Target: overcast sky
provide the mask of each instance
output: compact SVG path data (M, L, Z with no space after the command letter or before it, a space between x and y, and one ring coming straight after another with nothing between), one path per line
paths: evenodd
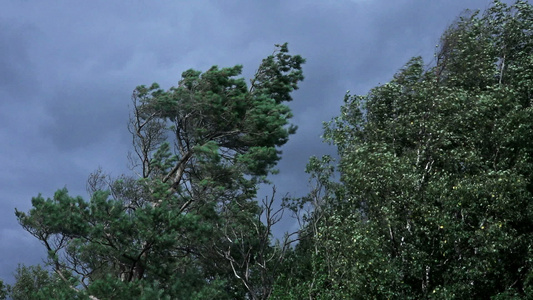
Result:
M214 64L222 67L244 64L244 76L250 78L262 59L273 52L275 43L288 42L292 53L301 55L307 59L304 69L305 80L293 97L293 121L300 129L283 148L283 158L279 165L280 174L273 178L279 194L304 195L308 179L303 170L310 155L334 154L336 150L321 143L322 124L337 114L346 91L365 95L371 87L387 82L412 56L422 56L430 63L441 34L465 8L486 10L492 0L268 0L170 1L42 1L1 0L0 15L0 279L12 284L12 275L18 263L33 264L40 263L46 254L42 245L20 227L14 214L15 208L26 212L31 207L31 198L41 193L46 197L52 197L55 190L66 186L73 195L84 195L88 175L99 167L115 176L129 172L127 156L132 141L127 127L131 92L137 85L158 82L164 89L176 84L182 72L190 68L205 70Z

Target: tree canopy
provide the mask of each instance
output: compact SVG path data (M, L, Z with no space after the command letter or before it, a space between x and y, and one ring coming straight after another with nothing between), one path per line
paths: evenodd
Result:
M275 209L275 188L271 197L257 201L258 184L267 182L280 158L280 149L297 128L288 122L293 115L287 104L302 78L303 57L289 54L287 44L278 45L275 52L263 60L249 84L241 77L242 66L184 71L177 87L164 90L155 84L134 89L129 127L134 147L129 157L135 174L112 178L100 170L91 175L88 182L89 200L70 196L65 188L58 190L52 198L34 197L29 212L15 211L21 225L46 246L50 270L36 266L19 266L16 285L5 287L0 280L0 297L47 299L51 296L67 299L497 299L533 298L533 24L533 6L524 0L509 5L496 1L484 12L465 11L443 34L433 62L426 65L421 57L411 58L388 83L373 88L365 95L346 94L339 116L324 125L324 140L337 148L338 156L311 157L307 167L310 178L310 194L300 198L285 198L281 210ZM300 223L297 239L273 240L272 228L281 218L283 209L291 209Z
M532 107L533 67L533 7L526 2L520 1L510 6L497 2L483 14L476 12L464 14L443 34L434 65L427 68L420 57L413 58L387 83L374 88L365 96L346 95L340 115L326 125L325 140L338 147L339 161L336 169L340 175L340 183L334 183L328 174L333 175L330 157L310 160L310 170L321 194L314 193L296 202L301 206L306 203L315 207L314 212L307 217L307 240L298 245L293 254L295 260L304 263L305 268L289 268L280 283L280 290L291 298L330 299L508 299L531 297L533 226L533 111Z
M67 290L80 298L103 299L256 299L268 297L273 274L271 270L278 262L280 249L273 247L271 241L271 227L278 219L269 200L263 207L255 199L258 184L264 182L280 158L280 148L297 129L288 123L292 115L287 103L303 78L301 66L306 61L299 56L289 54L287 44L279 45L274 53L263 60L249 86L240 76L243 66L219 69L216 65L205 72L190 70L184 72L178 86L165 91L156 84L136 87L132 97L132 111L129 129L133 138L133 150L129 158L136 176L124 175L114 179L99 170L91 175L88 182L89 200L70 196L66 189L57 190L53 198L34 197L29 212L15 212L21 225L44 244L48 252L49 262L57 276L67 283ZM264 211L271 216L264 225L260 219ZM35 270L36 276L41 277L41 270Z

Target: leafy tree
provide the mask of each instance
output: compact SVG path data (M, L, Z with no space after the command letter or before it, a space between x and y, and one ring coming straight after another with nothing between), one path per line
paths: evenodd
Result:
M364 299L383 298L422 299L511 299L532 297L533 193L533 97L533 6L523 0L509 6L497 1L484 14L476 12L462 16L443 35L435 66L426 68L421 58L413 58L396 74L391 82L373 89L365 96L347 95L339 116L326 126L325 139L337 146L340 158L338 169L341 176L341 189L332 186L330 193L335 195L323 209L319 205L318 216L303 230L316 232L293 253L297 260L307 259L312 272L302 274L291 282L279 281L279 295L292 292L294 298L326 299L339 298ZM288 274L299 272L291 268Z
M12 286L8 286L8 294L12 300L41 299L78 299L80 298L73 289L70 288L69 284L61 280L56 274L52 274L47 270L38 265L28 267L23 265L19 265L15 273L15 277L16 283Z
M165 91L156 84L136 87L132 97L133 108L129 128L133 138L133 151L129 157L137 177L123 176L114 179L99 171L91 175L88 182L89 200L70 196L66 189L58 190L50 200L39 196L32 199L33 208L28 213L16 211L20 224L43 243L48 252L49 261L55 272L80 297L91 295L92 299L256 299L269 297L274 275L273 268L281 262L283 247L273 247L271 241L271 226L279 220L270 203L263 207L255 200L258 183L266 182L266 176L273 172L281 153L278 149L297 128L287 122L293 115L285 103L292 100L291 95L303 78L301 66L305 61L299 55L289 55L287 44L283 44L271 55L263 60L249 86L240 76L243 66L219 69L215 66L205 72L190 70L184 72L178 86ZM269 222L263 224L260 217L264 211Z
M8 292L8 285L7 287L1 279L0 282L0 299L6 299Z

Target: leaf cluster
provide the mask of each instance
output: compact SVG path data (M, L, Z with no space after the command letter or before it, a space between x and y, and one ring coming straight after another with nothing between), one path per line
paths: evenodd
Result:
M426 66L420 57L413 58L398 72L390 82L372 89L367 95L359 96L347 94L340 115L326 125L324 136L327 142L337 146L340 159L335 169L340 175L340 184L329 183L329 196L320 197L322 202L335 204L316 206L303 230L307 237L294 251L294 259L303 263L304 270L289 268L278 286L280 296L288 292L292 298L331 299L347 298L354 299L390 298L415 299L510 299L531 297L531 266L533 182L531 170L533 166L532 77L531 60L533 56L533 6L523 0L508 6L496 0L485 13L468 13L461 17L443 34L434 66ZM314 169L313 176L318 177L332 167L324 165ZM306 203L321 203L314 200L312 191ZM312 159L309 166L317 166L317 159Z

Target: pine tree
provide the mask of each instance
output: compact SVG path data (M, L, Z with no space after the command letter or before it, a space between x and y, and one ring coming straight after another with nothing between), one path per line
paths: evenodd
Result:
M241 77L242 66L221 69L215 66L205 72L190 70L184 72L178 86L165 91L156 84L136 87L132 97L133 106L129 129L132 134L134 148L130 158L137 175L112 178L99 171L90 176L88 186L90 200L70 196L66 189L57 190L53 198L34 197L29 212L15 212L21 225L44 244L53 270L79 298L106 299L257 299L268 297L274 274L270 268L282 252L271 244L271 227L276 220L262 224L261 217L262 212L272 213L272 205L261 206L255 198L259 183L264 183L280 158L279 149L297 129L288 123L293 114L285 103L292 100L291 95L303 78L301 66L305 61L299 55L289 55L287 44L283 44L271 55L263 60L249 86Z

